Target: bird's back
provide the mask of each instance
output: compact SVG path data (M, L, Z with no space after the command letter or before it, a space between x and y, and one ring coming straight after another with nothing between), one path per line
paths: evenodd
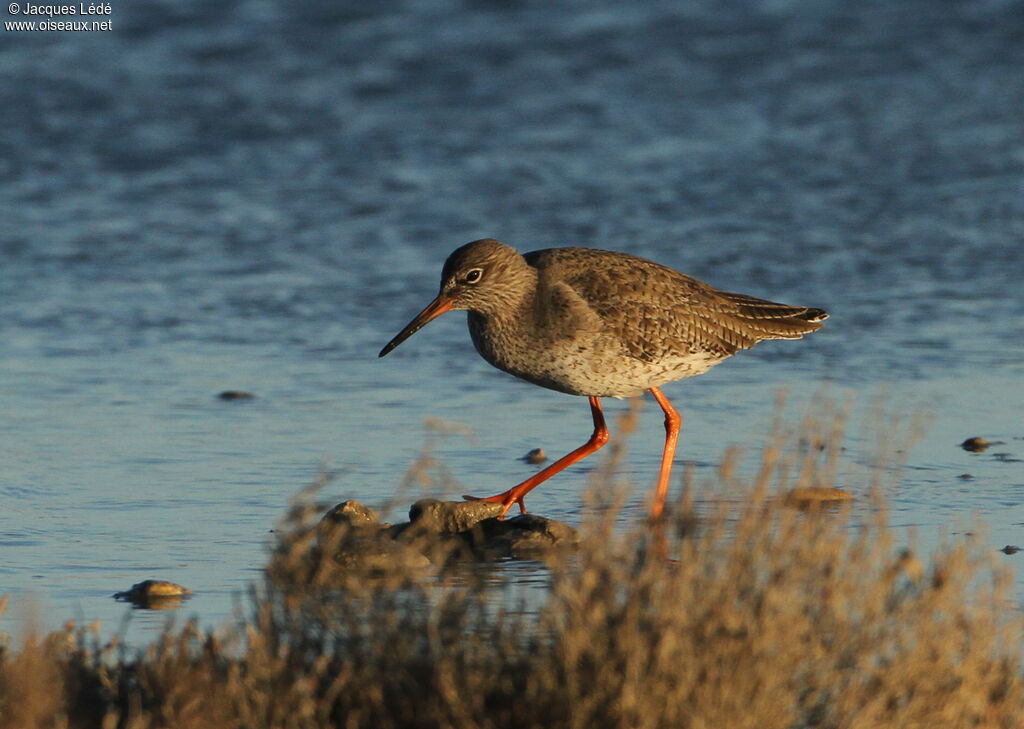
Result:
M766 339L794 339L821 328L828 314L820 309L786 305L742 294L720 291L698 280L655 262L627 254L586 248L557 248L534 251L523 255L527 262L538 271L539 290L555 291L561 289L563 298L575 295L599 320L604 331L618 337L627 356L646 362L700 355L717 361Z

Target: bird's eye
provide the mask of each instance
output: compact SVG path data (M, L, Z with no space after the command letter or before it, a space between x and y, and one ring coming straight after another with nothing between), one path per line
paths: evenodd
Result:
M463 278L463 282L470 284L476 284L482 277L484 271L480 268L475 268L468 271Z

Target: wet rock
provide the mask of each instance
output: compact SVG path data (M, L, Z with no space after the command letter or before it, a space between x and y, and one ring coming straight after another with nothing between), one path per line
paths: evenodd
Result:
M431 563L428 557L408 544L394 540L391 524L382 524L374 510L354 500L348 500L337 505L324 514L317 528L318 543L342 567L373 573L391 572L429 567Z
M127 591L113 594L115 599L131 603L137 607L149 609L167 609L179 606L183 600L192 594L190 590L175 583L159 580L146 580L135 584Z
M231 390L227 390L219 393L217 397L222 400L228 401L241 400L247 400L254 399L256 395L245 391Z
M974 478L972 474L968 473L963 473L958 476L958 479L962 481L970 481Z
M418 528L447 535L453 535L465 532L482 520L497 517L504 507L498 503L478 500L458 502L423 499L414 503L410 509L409 515L411 524Z
M337 505L324 514L321 520L321 525L328 525L332 526L341 525L358 528L369 527L377 527L381 526L379 518L374 510L354 500L348 500Z
M567 524L533 514L522 514L505 520L489 519L480 522L474 530L467 535L474 546L489 558L509 557L514 558L529 558L550 552L554 548L570 548L576 546L579 540L576 530Z
M386 524L381 524L377 515L373 510L354 500L347 500L336 505L324 514L317 526L317 539L321 547L333 549L355 539L363 540L376 537L390 526Z
M340 544L335 554L335 560L340 566L373 573L399 572L427 568L432 565L431 559L411 544L393 539L384 530L372 536L364 535L355 539L349 539Z
M853 500L854 496L848 492L841 489L824 487L801 487L793 489L786 493L784 500L785 505L806 510L833 507Z
M547 460L547 456L542 448L536 448L531 450L520 459L529 464L536 465L543 463Z
M991 444L987 439L980 437L971 437L962 442L960 445L964 450L971 452L984 452Z
M1021 547L1013 545L1005 545L1000 551L1007 555L1011 555L1021 551Z
M379 571L423 567L467 560L488 560L504 558L536 558L558 548L571 548L579 542L576 530L564 523L528 513L504 520L497 519L503 507L499 504L482 501L454 502L423 498L410 507L410 521L393 525L380 523L373 511L355 501L347 501L337 505L325 514L318 527L319 543L341 566Z

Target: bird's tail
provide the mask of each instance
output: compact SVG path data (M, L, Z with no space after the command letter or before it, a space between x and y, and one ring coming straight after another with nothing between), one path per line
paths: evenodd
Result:
M742 328L756 340L767 339L796 339L821 328L829 315L824 309L786 305L746 295L727 292L719 293L736 306L729 314L738 323L742 323Z

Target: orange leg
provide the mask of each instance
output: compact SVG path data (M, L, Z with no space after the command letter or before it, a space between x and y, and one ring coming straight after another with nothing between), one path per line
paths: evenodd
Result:
M665 420L666 438L658 482L650 515L652 520L657 520L662 516L668 490L671 470L681 424L681 417L667 398L658 387L653 387L649 389L665 413Z
M588 442L578 448L523 482L498 495L483 498L464 496L466 500L478 500L503 503L504 508L499 518L503 518L514 503L518 503L522 513L526 513L524 498L532 489L552 476L596 451L608 442L609 436L599 398L593 396L589 397L595 430Z

